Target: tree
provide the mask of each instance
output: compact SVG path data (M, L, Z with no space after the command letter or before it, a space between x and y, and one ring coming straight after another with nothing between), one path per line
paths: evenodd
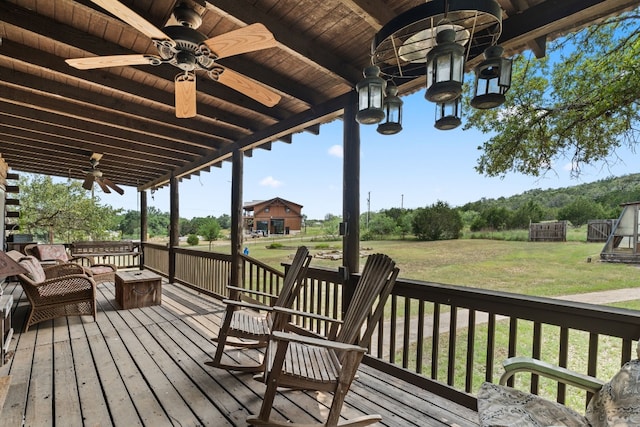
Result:
M34 175L21 175L19 180L20 192L20 227L28 233L33 234L36 239L51 243L64 240L68 241L92 239L96 240L107 239L110 230L116 230L116 217L120 210L99 203L100 199L96 196L92 198L90 193L83 189L80 181L69 180L63 183L54 183L50 176Z
M326 214L324 220L322 224L322 231L325 236L326 240L337 240L339 235L339 227L341 220L341 218L332 214Z
M218 222L215 218L211 217L207 217L200 227L198 232L203 238L205 240L209 242L209 249L211 251L212 241L217 239L219 235L220 231L220 226Z
M414 233L419 240L437 240L456 239L460 237L463 226L462 218L457 210L451 208L446 202L439 201L429 207L416 209L413 216L412 228Z
M465 128L475 128L494 135L479 148L482 152L476 167L477 171L488 176L503 176L510 171L536 176L551 170L558 159L570 158L573 174L578 176L582 165L605 160L623 143L633 148L638 141L637 123L639 118L640 68L640 8L623 15L609 19L603 23L589 27L549 45L546 58L535 59L529 52L514 58L512 84L503 107L491 110L477 110L469 108ZM559 60L549 60L550 55Z
M571 203L562 208L558 212L558 219L563 220L567 220L571 222L573 226L578 227L587 223L591 219L606 219L606 213L602 206L598 203L585 197L578 197Z

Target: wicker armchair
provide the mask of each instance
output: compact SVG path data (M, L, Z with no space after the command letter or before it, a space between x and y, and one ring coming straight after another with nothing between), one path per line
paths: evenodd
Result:
M10 251L9 255L29 272L17 276L29 300L31 307L27 322L24 330L27 331L31 325L47 320L73 315L90 315L96 318L96 283L85 271L82 266L73 263L61 264L43 268L35 257L23 255L16 251Z
M27 255L31 255L37 258L41 264L45 265L52 262L56 263L74 263L83 266L85 270L93 279L98 284L105 282L114 282L117 268L114 264L102 264L94 263L90 257L82 256L78 256L70 257L64 245L60 244L39 244L29 248ZM25 253L27 251L25 246Z

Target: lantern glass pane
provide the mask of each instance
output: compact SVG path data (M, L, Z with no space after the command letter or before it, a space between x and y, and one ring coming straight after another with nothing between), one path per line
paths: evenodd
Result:
M428 88L432 86L433 82L433 62L435 61L429 61L427 65L427 73L426 71L427 80L426 87Z
M435 61L437 61L436 66L437 67L436 71L435 82L451 81L452 77L452 72L451 67L452 57L451 53L447 53L436 57Z
M388 122L400 123L400 109L398 104L389 102L388 104L387 102L387 109L386 113L387 121Z
M499 85L508 89L511 83L512 67L512 61L509 59L502 59L501 61L500 78Z
M451 79L458 82L462 82L463 80L464 69L463 68L463 57L452 53L451 56L452 65L453 71L452 69Z
M369 92L368 87L369 86L365 85L359 89L359 110L363 110L369 108Z
M370 86L370 92L369 94L370 98L369 102L370 107L382 109L384 86L376 83L372 83Z

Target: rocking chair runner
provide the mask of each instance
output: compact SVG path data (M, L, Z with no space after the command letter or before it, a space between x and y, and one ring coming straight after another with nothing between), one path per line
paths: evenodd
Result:
M306 276L311 257L307 248L301 245L298 249L284 280L283 286L279 295L273 295L241 288L229 286L230 292L235 293L238 298L224 300L226 307L225 317L218 336L213 340L218 342L213 361L206 361L206 365L230 370L247 371L264 371L264 362L252 365L226 364L221 361L226 345L244 348L252 348L265 347L274 326L274 320L273 313L274 307L291 307L299 293L300 288ZM266 297L271 299L271 305L261 304L253 298L251 303L240 299L243 294ZM228 341L230 337L236 338L232 341Z
M392 259L382 254L374 254L369 256L350 304L341 323L327 317L295 312L296 315L309 316L334 322L327 339L300 335L286 332L276 331L272 334L267 356L269 360L265 375L262 379L266 379L267 387L259 415L247 418L248 424L256 426L309 426L309 424L300 424L270 420L270 414L278 387L333 392L333 398L326 422L318 426L333 427L338 425L365 426L381 420L381 416L376 414L360 417L338 424L342 405L368 345L372 334L383 312L385 303L395 283L399 270ZM277 309L277 311L292 314L293 310ZM366 328L361 336L362 328L366 321Z

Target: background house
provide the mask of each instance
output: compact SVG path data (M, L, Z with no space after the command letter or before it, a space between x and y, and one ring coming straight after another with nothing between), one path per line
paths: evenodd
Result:
M294 234L299 233L302 227L302 217L301 210L303 206L299 204L277 197L272 199L261 201L254 201L247 203L243 206L244 216L244 226L246 231L257 231L261 230L266 234Z

